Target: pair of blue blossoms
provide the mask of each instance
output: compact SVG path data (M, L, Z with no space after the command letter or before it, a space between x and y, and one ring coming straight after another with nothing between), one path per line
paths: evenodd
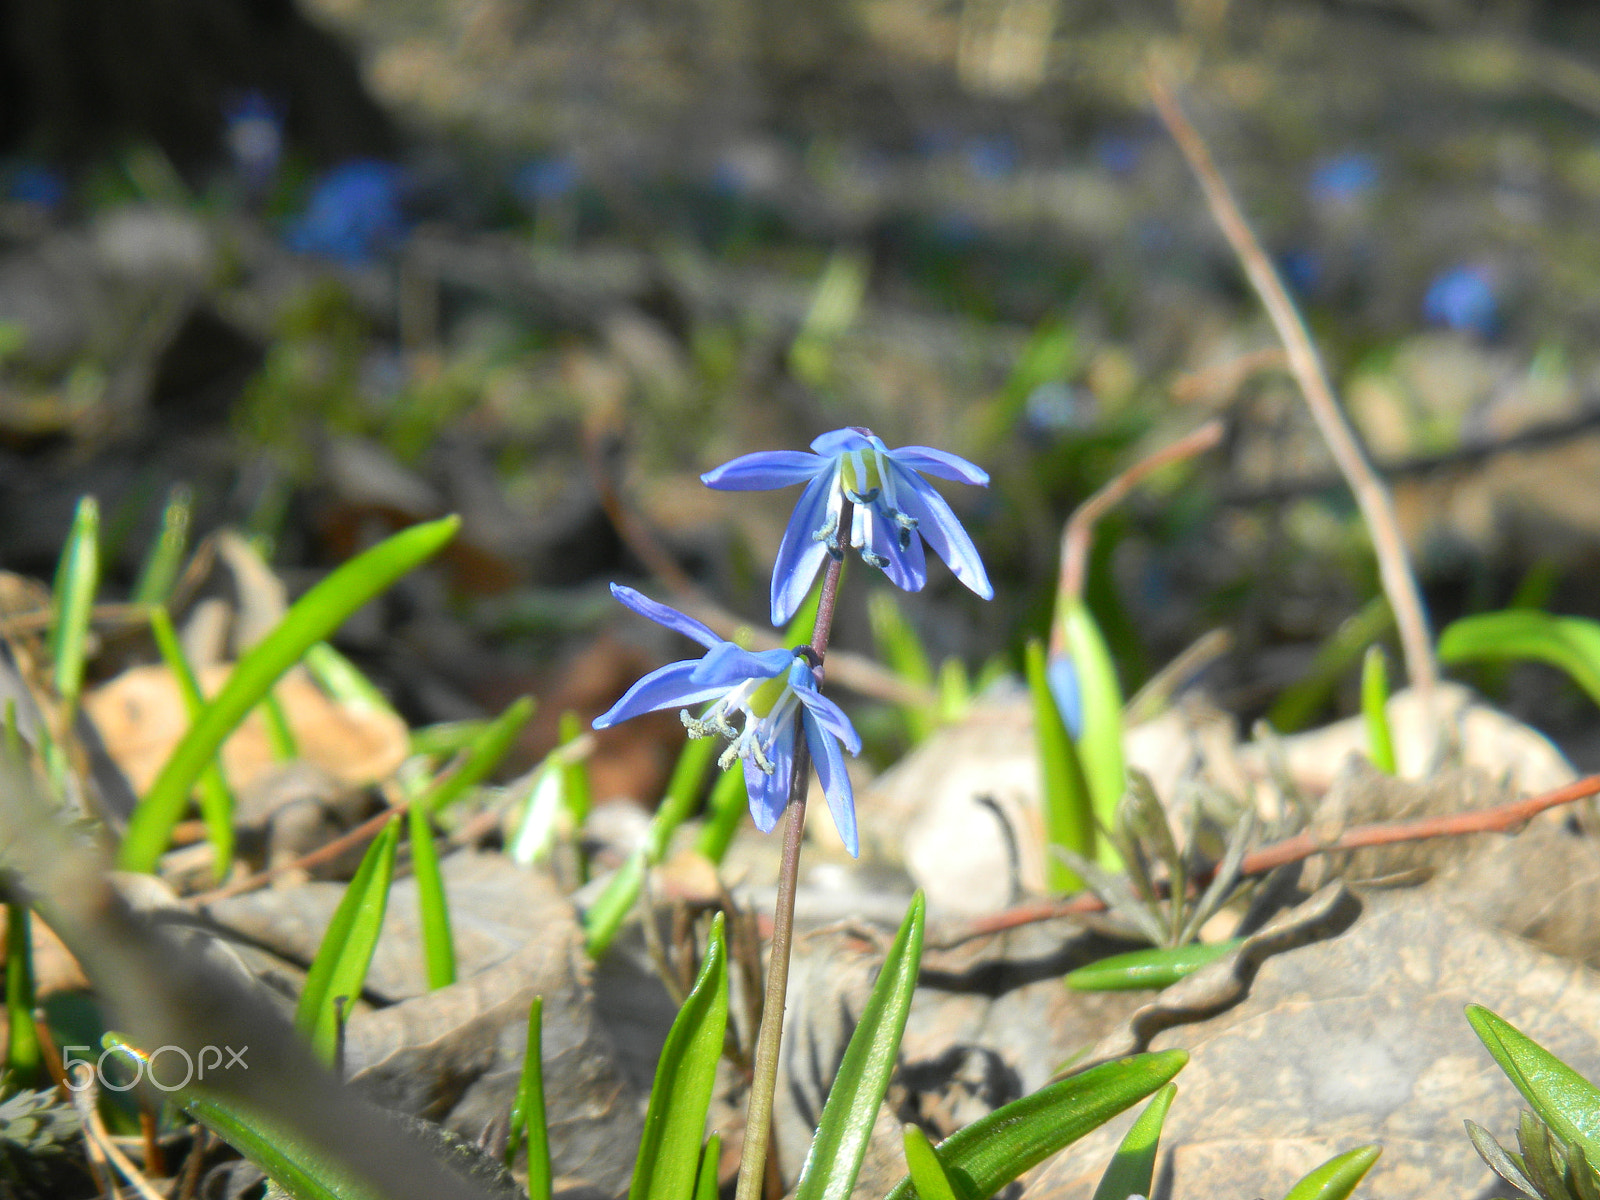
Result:
M741 456L701 476L707 486L725 491L768 490L802 483L806 485L780 543L771 584L772 625L783 626L801 605L826 557L841 558L847 545L904 591L921 591L927 579L924 545L938 555L964 585L987 600L994 592L974 544L949 507L923 475L986 487L989 476L967 459L921 445L890 449L870 430L852 427L824 434L811 442L811 451L770 451ZM820 694L812 661L800 650L780 649L755 653L720 638L701 622L615 583L611 591L626 607L705 646L704 657L669 664L642 677L593 725L599 730L648 712L677 707L690 738L722 734L730 743L718 763L725 770L741 759L753 818L763 833L774 827L789 800L798 734L803 731L837 829L853 857L859 850L854 803L842 752L860 753L860 737L838 706ZM709 704L697 718L688 709ZM849 502L849 531L842 529Z

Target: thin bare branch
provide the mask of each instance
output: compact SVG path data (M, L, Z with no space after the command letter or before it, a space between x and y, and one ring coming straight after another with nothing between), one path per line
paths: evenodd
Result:
M1150 89L1159 114L1197 177L1211 211L1273 323L1313 419L1353 493L1372 538L1382 584L1396 619L1410 683L1427 699L1435 687L1437 673L1427 616L1410 564L1390 494L1369 463L1356 434L1339 405L1324 366L1301 317L1270 260L1246 220L1203 139L1183 113L1160 69L1150 70Z

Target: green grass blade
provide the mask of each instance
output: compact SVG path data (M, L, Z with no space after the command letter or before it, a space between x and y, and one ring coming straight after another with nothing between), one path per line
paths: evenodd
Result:
M1096 832L1090 790L1074 743L1064 723L1047 681L1044 651L1040 641L1030 640L1025 650L1025 669L1032 701L1037 750L1041 771L1046 835L1049 845L1063 846L1089 860L1095 857ZM1049 886L1058 891L1073 891L1083 886L1083 880L1054 854L1046 855Z
M236 664L227 682L179 743L131 818L117 859L122 870L153 871L198 777L217 754L224 740L310 647L330 635L347 617L443 548L458 530L459 518L451 517L407 528L335 570L296 601L280 623Z
M1591 1162L1600 1161L1600 1090L1562 1061L1499 1016L1481 1006L1468 1005L1465 1015L1480 1039L1540 1119L1569 1145L1579 1145Z
M696 849L715 864L721 864L748 808L748 793L741 769L723 772L714 785L708 803L708 817L697 839Z
M28 906L14 899L6 904L5 967L5 995L8 1024L4 1085L9 1090L32 1088L37 1081L42 1063L42 1050L33 1016L36 1002L31 952L31 921Z
M509 1119L509 1138L506 1153L506 1166L510 1166L517 1150L524 1141L527 1147L528 1200L551 1200L553 1183L542 1067L542 996L536 996L531 1003L528 1019L525 1055L516 1097Z
M518 735L534 713L534 702L529 696L519 698L485 727L468 743L463 760L452 770L433 781L413 803L430 813L436 812L459 799L489 775L500 763L513 746Z
M1109 829L1126 786L1122 711L1123 697L1109 648L1088 607L1080 601L1067 599L1062 615L1063 641L1067 654L1076 669L1082 702L1083 724L1077 748L1095 819ZM1120 857L1109 839L1102 839L1092 852L1081 851L1112 871L1120 868Z
M234 813L235 799L217 760L213 759L201 774L198 784L200 812L214 853L214 877L220 881L231 871L235 849ZM155 605L149 612L150 627L158 652L176 682L191 723L198 718L206 704L198 682L185 656L169 615L163 606Z
M720 1194L718 1172L721 1154L721 1136L714 1132L708 1136L702 1154L694 1192L694 1200L717 1200ZM541 1199L530 1195L530 1200Z
M635 850L617 871L601 894L585 913L583 920L587 951L592 958L598 958L605 953L631 910L640 892L648 865L645 848L641 846Z
M1083 991L1104 991L1162 989L1208 964L1226 956L1242 944L1243 938L1212 943L1193 943L1172 948L1160 947L1133 951L1107 957L1068 973L1064 979L1071 988Z
M1389 693L1387 659L1381 647L1375 644L1368 648L1363 663L1361 683L1361 705L1368 742L1369 756L1376 769L1390 775L1397 773L1395 748L1386 710Z
M846 1200L852 1193L897 1056L920 965L925 917L925 899L920 891L915 895L849 1042L824 1107L794 1200Z
M926 1134L917 1125L907 1124L903 1126L903 1143L909 1177L921 1200L973 1200L961 1193L958 1184L945 1170Z
M563 783L562 803L572 830L582 830L592 808L592 792L586 756L570 752L562 761ZM559 729L562 746L568 748L589 734L577 713L569 711L562 713Z
M1285 733L1301 730L1327 704L1336 686L1368 646L1394 628L1394 618L1386 597L1380 593L1346 620L1317 650L1309 667L1298 680L1284 689L1269 709L1265 720L1275 729Z
M296 1200L388 1200L384 1195L369 1187L323 1155L319 1149L302 1141L293 1131L263 1117L244 1106L221 1098L190 1092L179 1101L192 1116L260 1168Z
M1176 1085L1169 1083L1156 1092L1125 1136L1096 1189L1093 1200L1129 1200L1133 1196L1146 1197L1150 1195L1160 1136L1167 1113L1177 1093Z
M636 866L632 860L614 875L586 916L591 954L597 955L603 951L630 910L642 886L646 867L659 863L664 857L672 834L689 816L698 802L706 774L720 749L720 742L713 738L689 739L680 754L660 805L647 827L640 863ZM737 776L743 792L742 771L732 770L724 773L719 785L729 776Z
M905 617L896 594L879 589L869 597L868 608L869 622L879 655L892 670L905 679L930 690L934 684L934 676L926 651L915 629ZM935 729L940 714L920 704L904 704L899 710L911 742L918 745Z
M660 804L648 827L645 840L648 856L652 864L659 863L664 857L672 834L691 815L699 801L707 773L724 745L718 737L687 739L674 768Z
M399 839L400 824L391 820L370 846L334 914L308 972L294 1020L323 1061L333 1063L338 1031L336 1000L343 995L353 1004L360 994L375 949L386 908Z
M318 642L307 649L303 661L312 678L325 693L342 707L350 711L393 715L394 710L387 697L357 666L327 642Z
M1006 1105L951 1135L936 1149L946 1171L975 1200L986 1200L1026 1171L1167 1084L1188 1061L1187 1051L1172 1050L1133 1056L1102 1065L1050 1085L1033 1094ZM908 1177L888 1193L888 1200L911 1200L916 1190Z
M165 604L169 599L187 549L192 510L192 494L185 485L173 487L163 514L161 530L149 550L130 598L137 604Z
M93 496L84 496L79 501L68 537L59 560L54 582L51 623L48 643L53 669L53 683L69 718L62 727L69 727L71 715L75 713L84 675L88 632L99 576L99 509Z
M728 1008L727 968L722 914L714 917L706 957L694 985L672 1025L660 1057L648 1105L629 1200L682 1200L692 1192L700 1164L707 1114L715 1081L716 1067L723 1048Z
M1581 617L1557 616L1534 610L1515 609L1466 617L1449 625L1440 636L1437 650L1441 663L1451 664L1480 660L1531 659L1547 663L1565 671L1596 703L1600 705L1600 623Z
M446 894L428 815L424 810L413 804L408 810L408 822L427 980L430 989L445 987L456 982L456 959Z
M1315 1169L1294 1185L1286 1195L1285 1200L1346 1200L1381 1154L1382 1146L1374 1144L1358 1148L1339 1155Z

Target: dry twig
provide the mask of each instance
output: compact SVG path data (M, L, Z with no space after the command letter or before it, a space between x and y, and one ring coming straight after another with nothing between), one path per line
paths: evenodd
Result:
M1591 775L1549 792L1487 808L1443 815L1430 815L1415 820L1354 826L1327 840L1319 840L1312 832L1306 831L1244 855L1239 872L1241 878L1255 877L1320 853L1332 853L1471 834L1512 831L1545 810L1600 794L1600 775ZM1064 900L1048 900L1018 906L971 922L948 946L972 938L1058 917L1107 911L1105 903L1092 893L1081 893ZM1193 887L1203 887L1208 879L1203 876L1194 881Z
M1316 425L1352 491L1373 540L1382 586L1396 617L1409 680L1425 698L1432 693L1438 677L1427 617L1410 565L1390 494L1367 460L1356 433L1340 407L1325 368L1300 315L1213 160L1203 139L1182 111L1160 69L1150 71L1150 87L1158 112L1198 179L1208 205L1282 340L1290 369L1298 383Z

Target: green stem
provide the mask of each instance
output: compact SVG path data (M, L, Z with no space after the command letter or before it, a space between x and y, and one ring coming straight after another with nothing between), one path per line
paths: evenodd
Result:
M735 1200L759 1200L762 1191L771 1136L773 1101L775 1093L793 933L795 899L809 785L810 753L804 736L797 737L775 906L768 977L754 1055L743 1148ZM835 607L843 559L830 559L822 588L817 618L810 644L820 685ZM849 529L850 509L847 503L840 519L840 529Z

